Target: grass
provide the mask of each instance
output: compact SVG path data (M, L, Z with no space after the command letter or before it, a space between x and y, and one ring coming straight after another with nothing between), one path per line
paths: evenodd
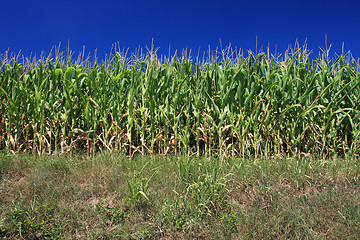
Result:
M0 236L5 239L185 239L357 239L360 234L360 170L359 161L356 157L323 159L310 157L301 159L293 158L229 158L221 160L215 158L180 156L155 157L147 156L130 159L121 154L111 153L88 157L83 155L57 156L2 155L0 169L1 175L0 192Z
M58 51L46 57L20 60L6 53L0 57L0 237L6 239L357 239L360 234L359 154L360 150L360 82L359 61L344 53L330 60L328 47L314 60L311 50L297 45L277 57L268 52L250 53L245 57L242 52L228 48L213 52L209 50L208 57L194 59L185 50L182 56L158 57L153 47L147 54L129 54L118 50L102 63L81 58L74 60L72 55L65 56Z

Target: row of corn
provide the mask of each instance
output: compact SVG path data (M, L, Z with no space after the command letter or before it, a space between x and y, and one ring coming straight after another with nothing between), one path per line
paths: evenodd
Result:
M234 156L257 156L319 154L326 156L334 154L360 153L360 81L359 62L345 54L330 59L326 50L316 58L305 48L298 48L277 56L262 52L255 54L251 52L245 58L243 53L229 50L209 53L206 59L193 58L185 52L181 57L159 58L153 50L144 55L130 55L119 51L102 64L97 61L72 61L71 56L65 57L61 54L47 58L20 61L5 54L0 57L0 149L11 152L49 153L78 151L90 154L100 151L121 151L132 157L136 153L165 154L188 154Z

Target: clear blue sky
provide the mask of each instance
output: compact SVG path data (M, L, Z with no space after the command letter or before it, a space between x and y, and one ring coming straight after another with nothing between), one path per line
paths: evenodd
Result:
M93 53L96 48L100 58L110 51L113 44L118 42L121 48L127 48L132 51L139 46L144 48L151 45L152 39L160 54L168 54L170 44L172 50L192 49L194 53L206 51L210 45L212 49L220 46L220 38L223 46L230 44L238 49L243 49L245 53L250 49L256 51L256 36L258 40L258 48L270 46L270 50L274 53L276 48L281 52L297 40L302 45L307 38L308 48L318 55L320 46L325 46L326 34L328 45L332 44L332 52L341 53L343 42L346 51L350 50L356 59L360 58L360 2L355 0L329 1L308 0L296 1L264 1L206 0L191 1L133 0L126 1L114 0L68 0L26 1L0 0L1 21L0 36L0 55L8 49L12 52L20 51L27 56L31 53L49 52L51 48L61 42L62 50L65 51L69 42L70 49L77 53L85 47L87 53Z

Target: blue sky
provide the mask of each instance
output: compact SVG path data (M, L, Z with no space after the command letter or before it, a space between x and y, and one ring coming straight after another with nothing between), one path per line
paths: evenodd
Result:
M0 7L2 23L0 34L0 55L8 49L12 52L20 52L26 56L34 53L38 54L42 51L49 52L53 46L58 46L61 42L61 50L66 51L67 45L76 54L82 50L84 45L86 52L92 54L96 48L99 57L103 58L105 54L109 53L113 44L118 42L122 49L128 49L131 53L139 46L143 48L150 46L153 38L155 47L159 48L158 53L168 55L170 45L172 52L176 49L180 51L185 48L192 49L193 53L206 51L210 47L214 49L220 46L220 39L223 47L230 44L238 49L256 51L256 37L259 47L266 49L268 45L272 53L284 51L289 45L293 45L297 39L301 46L307 39L308 48L313 50L316 55L320 52L319 47L324 47L326 35L328 45L332 44L331 53L341 53L343 44L346 51L350 50L356 59L360 58L360 1L331 1L304 0L300 1L246 1L224 0L220 1L208 0L189 1L159 0L150 1L134 0L126 1L104 0L97 1L89 0L24 1L20 0L16 1L0 0Z

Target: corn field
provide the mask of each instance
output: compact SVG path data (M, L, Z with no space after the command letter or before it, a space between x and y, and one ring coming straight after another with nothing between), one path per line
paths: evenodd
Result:
M219 51L209 51L201 58L194 58L185 50L181 56L159 57L153 49L145 53L129 54L124 51L117 51L101 63L82 58L73 59L71 54L65 55L59 52L52 56L20 60L15 56L6 53L0 56L1 67L0 78L0 150L13 153L22 152L41 154L48 153L84 152L91 154L101 151L119 151L131 156L135 154L187 154L231 156L258 156L319 154L325 156L360 152L360 63L346 53L331 59L328 51L321 52L318 57L311 61L312 53L304 47L298 47L275 56L267 52L253 53L249 51L248 56L229 48Z

